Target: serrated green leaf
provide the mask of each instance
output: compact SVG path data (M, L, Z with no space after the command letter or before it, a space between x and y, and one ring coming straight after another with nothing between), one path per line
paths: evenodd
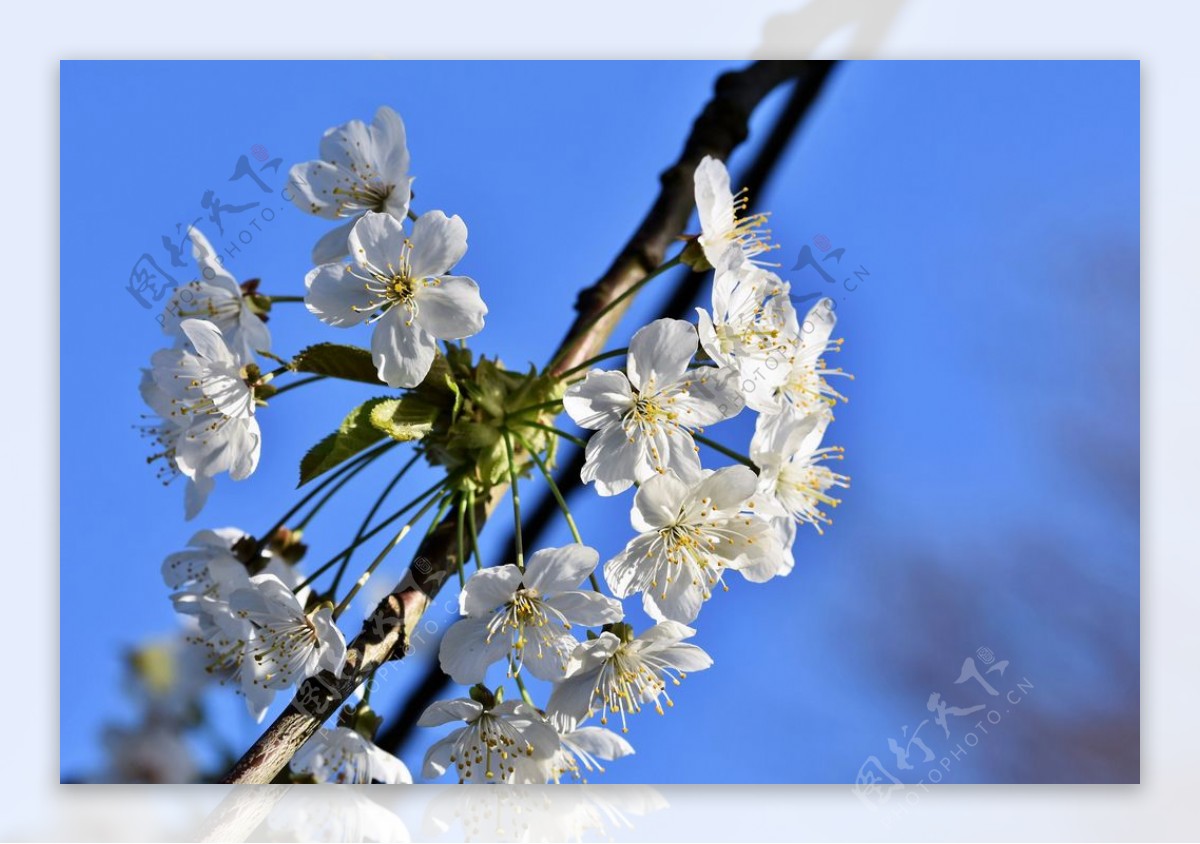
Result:
M376 367L368 350L354 346L330 343L323 343L306 348L296 356L292 362L292 368L298 371L378 385L383 383L378 376Z
M300 486L382 440L386 433L372 424L371 415L377 404L393 400L386 398L376 398L363 403L350 412L336 431L319 442L302 458L300 466Z
M400 398L390 398L381 400L372 407L369 418L372 426L402 443L421 439L432 430L438 416L438 408L412 394Z

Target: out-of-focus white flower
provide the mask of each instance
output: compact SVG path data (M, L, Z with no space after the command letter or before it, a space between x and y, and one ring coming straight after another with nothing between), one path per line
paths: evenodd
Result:
M161 724L144 724L135 728L107 727L102 738L108 754L108 781L117 784L177 784L194 782L200 772L191 750L178 732Z
M337 727L332 729L320 728L294 756L290 764L291 770L298 773L309 773L320 782L347 784L368 784L374 782L389 784L411 784L411 773L401 760L385 751L349 727Z
M210 321L219 329L231 350L245 363L254 361L257 352L270 350L271 339L269 331L263 320L254 312L235 278L222 266L214 249L201 232L193 227L189 231L193 255L198 266L200 278L176 289L163 312L163 329L166 334L176 337L181 345L190 339L180 328L184 319L196 318Z
M460 610L465 617L449 627L440 647L440 666L457 683L469 685L482 681L488 666L512 653L518 672L524 665L536 677L547 680L563 679L568 658L577 643L570 632L573 626L597 626L622 619L621 603L600 593L578 589L598 564L598 551L579 544L539 550L529 557L523 573L515 564L483 569L473 573L460 594Z
M733 466L706 473L696 484L685 483L672 473L650 478L637 490L631 515L632 524L639 533L622 552L605 564L605 579L616 598L642 593L644 609L653 619L688 623L694 620L718 583L723 584L724 569L738 570L750 581L761 582L774 577L782 564L781 547L769 524L747 508L758 484L755 474L746 466Z
M161 451L154 456L167 462L169 475L181 474L191 481L185 499L187 519L197 515L212 488L215 475L227 471L234 480L242 480L254 472L260 455L261 437L255 411L254 389L249 383L245 363L230 350L216 326L204 320L188 319L179 324L192 349L162 349L152 356L152 369L144 375L140 388L143 399L162 420L142 429L159 443Z
M393 387L414 387L424 379L437 353L437 340L463 339L482 330L487 309L472 278L447 275L467 250L467 229L461 218L433 210L415 220L411 238L406 236L401 222L389 215L367 212L353 227L349 239L353 264L327 263L310 271L306 278L308 310L330 326L347 327L367 321L374 323L371 347L379 378Z
M347 238L354 223L367 211L386 213L399 220L405 219L409 208L412 178L409 174L410 158L406 143L406 131L400 116L388 106L380 107L369 126L358 120L328 129L320 142L319 159L294 165L290 171L289 187L293 192L292 201L300 210L328 219L351 218L323 236L313 248L312 259L315 265L339 260L348 254Z
M715 268L720 268L730 261L733 253L750 261L773 248L769 242L769 231L762 228L768 219L766 214L742 215L748 205L748 198L743 190L735 194L731 191L729 174L723 162L706 155L697 167L694 177L695 196L702 232L699 240L707 261Z
M659 319L636 331L629 345L627 372L591 370L584 380L567 388L563 407L579 426L597 431L586 445L586 462L581 474L584 483L593 482L599 495L614 495L669 469L687 481L699 476L700 464L691 430L735 416L744 406L736 385L736 373L710 367L688 368L698 344L695 328L685 320Z
M428 779L438 778L453 766L457 772L460 783L485 783L534 784L545 783L547 762L560 750L559 734L531 707L521 702L509 701L488 706L467 698L435 702L421 716L417 726L432 727L458 721L465 721L465 726L455 730L429 748L424 760L423 776Z
M641 711L643 704L653 704L656 711L662 714L662 699L670 706L674 704L666 690L667 682L677 686L687 672L707 669L713 662L700 647L682 642L695 634L695 630L677 622L663 620L635 638L627 624L617 625L614 632L602 632L599 637L580 644L570 660L567 679L556 685L548 703L547 710L552 716L556 713L581 720L600 711L602 724L607 724L609 711L619 713L623 732L627 731L626 716Z

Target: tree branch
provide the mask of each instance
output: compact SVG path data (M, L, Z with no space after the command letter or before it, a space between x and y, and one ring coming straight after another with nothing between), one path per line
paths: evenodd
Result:
M669 245L682 234L694 205L692 184L695 167L706 154L724 160L747 137L750 113L770 91L789 78L823 79L831 63L762 61L718 78L713 97L696 120L679 160L662 174L659 196L635 233L603 276L580 294L576 306L579 314L556 353L552 372L561 373L600 352L631 300L632 296L598 320L596 314L659 266ZM269 783L282 771L294 754L373 670L388 660L404 658L417 622L457 566L457 512L450 513L422 542L406 575L365 621L361 632L348 646L345 666L339 676L324 671L301 684L293 700L226 776L226 783ZM482 525L508 490L498 485L476 507L476 521Z

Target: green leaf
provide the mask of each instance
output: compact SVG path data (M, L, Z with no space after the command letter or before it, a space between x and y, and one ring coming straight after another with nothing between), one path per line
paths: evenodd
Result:
M323 343L308 347L299 353L292 362L292 368L297 371L378 385L383 383L378 376L376 367L368 350L359 347L330 343Z
M412 394L399 398L390 398L379 400L371 409L369 417L370 422L376 429L401 442L406 442L421 439L432 430L437 419L439 411L437 407Z
M300 486L382 440L385 433L371 423L371 415L376 406L391 399L377 398L368 401L354 409L344 420L337 431L317 443L303 458L300 465Z

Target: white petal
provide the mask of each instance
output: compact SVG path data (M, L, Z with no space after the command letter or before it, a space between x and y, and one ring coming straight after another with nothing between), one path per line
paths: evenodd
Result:
M456 730L432 745L426 753L422 768L422 776L426 779L435 779L443 775L452 765L450 757L461 730Z
M352 227L347 243L351 259L361 266L374 268L385 273L389 267L399 268L407 241L402 224L389 214L367 211Z
M374 147L374 153L380 176L386 183L396 185L392 195L400 194L403 198L403 207L399 209L399 215L392 209L388 209L399 218L403 218L407 211L410 158L406 143L406 133L405 126L400 116L391 108L385 105L377 110L371 125L371 134Z
M467 227L459 216L447 217L442 211L434 210L421 215L413 224L411 264L411 273L414 278L435 277L445 275L460 260L467 250Z
M599 561L598 551L585 545L574 544L557 548L540 549L527 559L523 580L526 586L537 589L544 596L578 588L595 569Z
M428 373L437 354L437 340L418 326L406 324L407 312L402 308L393 308L376 323L371 342L372 357L380 379L393 388L410 388L419 385Z
M623 609L619 601L594 591L566 591L547 598L544 602L559 612L574 625L590 627L617 622L623 618Z
M649 616L659 622L668 620L683 623L690 623L697 617L705 599L705 587L700 583L696 582L689 576L675 576L664 584L661 580L657 588L648 588L643 594L643 607Z
M370 775L372 780L386 784L412 784L412 777L406 765L395 756L372 743L367 742L366 751L370 764Z
M482 705L471 699L461 698L435 702L428 707L418 720L417 726L424 727L433 727L456 721L470 722L476 720L483 711Z
M365 289L363 281L350 273L346 265L338 263L328 263L310 270L304 281L307 289L305 300L307 310L329 325L337 327L346 327L359 324L371 316L372 295Z
M489 310L480 295L478 285L472 279L461 276L442 276L437 284L432 284L419 289L416 295L418 309L416 318L421 327L437 338L454 340L473 336L484 328L484 318Z
M733 227L735 214L729 174L723 162L710 156L705 156L697 167L694 176L695 196L701 225L704 236L701 241L706 243L723 238Z
M587 716L596 680L596 674L590 672L577 676L568 678L556 684L553 689L546 708L548 714L559 714L576 719L582 719Z
M314 265L319 265L341 261L349 255L348 239L354 225L360 217L356 216L343 223L338 225L320 237L312 249L311 258Z
M610 761L634 754L634 749L625 739L611 730L594 726L580 728L571 732L567 738L572 745L599 759Z
M637 480L643 449L637 442L630 441L619 424L612 424L599 431L590 438L585 449L586 461L581 473L581 478L584 483L594 482L597 493L603 496L610 496L618 494L629 488Z
M289 188L293 204L302 211L328 219L338 219L341 203L332 191L345 180L345 173L336 165L326 161L314 160L293 165L289 172Z
M459 602L461 614L475 618L484 618L499 606L511 600L522 579L522 572L514 565L510 564L496 567L478 570L468 579L460 594Z
M566 390L563 401L564 409L577 424L584 428L597 429L619 422L633 405L632 387L625 374L618 371L591 370L582 381L572 385Z
M698 342L695 328L687 321L665 318L653 321L636 332L630 342L627 367L630 382L641 392L650 394L679 380L684 374L696 351Z
M647 533L637 537L630 541L624 550L606 563L604 569L604 577L612 593L620 599L649 589L656 570L658 559L652 555L658 539L656 534Z
M631 512L631 524L640 534L668 526L676 521L690 492L690 487L672 472L651 477L640 487L635 495L633 508Z
M449 627L442 641L439 651L439 662L443 672L449 675L456 683L467 686L482 682L489 666L504 658L509 648L509 638L500 632L488 642L488 631L486 619L463 618Z
M198 355L208 361L215 364L227 364L236 367L236 362L225 341L219 329L212 323L206 320L194 319L187 319L180 322L180 328L196 350Z

